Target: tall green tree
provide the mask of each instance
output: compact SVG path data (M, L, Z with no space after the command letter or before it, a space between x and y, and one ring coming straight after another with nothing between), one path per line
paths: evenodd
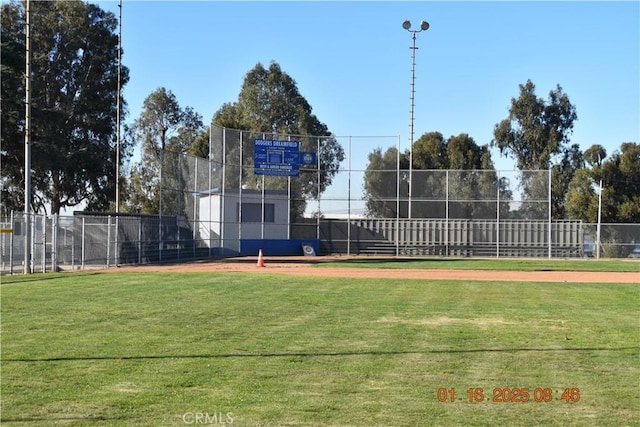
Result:
M497 147L502 155L515 159L519 170L547 170L557 164L556 173L562 172L563 176L555 176L558 183L570 181L576 168L575 147L569 146L569 139L577 116L576 109L559 84L550 92L547 100L538 97L535 92L535 86L530 79L524 84L519 85L519 97L512 98L508 117L495 125L492 146ZM540 179L533 179L523 183L523 196L525 200L538 198L547 193L548 184ZM564 214L563 203L566 185L552 186L552 210L554 217L559 218ZM531 204L535 211L541 204ZM536 216L537 212L531 212L528 216ZM531 173L530 177L536 177Z
M132 168L129 193L126 210L138 213L157 213L183 215L185 203L182 192L185 187L185 172L180 165L181 155L187 153L193 142L204 130L201 116L190 107L181 108L174 93L161 86L144 99L143 110L132 126L133 139L141 145L141 160Z
M210 153L209 152L210 130L211 128L207 127L197 134L194 139L190 144L186 152L190 155L203 158L209 158Z
M300 215L304 212L306 204L305 200L309 198L317 198L331 183L339 169L340 163L344 158L344 150L331 133L326 125L313 114L311 105L300 93L294 79L275 62L271 62L266 69L260 62L245 75L237 101L224 104L214 115L212 123L229 128L250 131L243 140L243 154L242 165L250 167L253 163L253 139L263 137L281 139L291 138L300 139L301 151L317 152L320 174L315 173L301 174L299 178L291 180L292 191L297 195L292 204L292 213ZM279 177L265 177L265 187L269 189L285 189L288 185L288 181ZM238 143L233 146L229 144L225 157L228 163L240 164ZM239 170L228 167L226 182L230 188L238 188ZM262 178L244 171L242 184L255 188L260 185Z
M603 186L601 221L605 223L640 223L640 144L632 142L626 142L609 157L605 159L606 151L598 144L585 151L585 156L588 160L589 167L578 170L574 178L570 184L567 196L567 213L570 218L592 223L597 222L598 190L601 181Z
M397 211L400 218L408 218L409 164L409 156L413 159L411 191L412 218L445 218L448 212L450 218L496 218L496 202L481 202L481 200L496 200L499 187L502 201L510 200L510 194L503 181L499 181L495 172L488 145L480 146L467 134L463 133L446 139L440 132L429 132L422 135L413 145L413 151L410 156L408 150L399 154L396 148L389 148L383 153L381 148L376 149L367 156L369 161L364 176L364 195L368 215L375 217L395 217ZM504 202L501 206L502 215L507 216L508 204ZM397 201L398 189L400 200L399 207ZM399 173L395 172L399 165Z
M512 98L508 117L494 126L494 138L491 144L499 148L501 154L514 158L520 170L530 170L549 169L553 156L561 153L563 148L569 141L569 137L573 129L573 123L577 118L576 109L571 103L568 96L558 84L555 90L549 91L549 97L547 101L536 96L534 84L529 80L523 85L519 85L520 93L518 98Z
M368 164L364 174L363 189L365 196L367 213L372 217L389 218L395 218L399 208L401 217L407 217L407 202L398 205L397 198L398 191L402 194L408 194L408 156L403 153L399 153L396 147L390 147L383 153L379 146L368 154ZM400 185L398 189L398 162L403 174L400 178Z
M561 159L552 167L551 177L552 199L552 217L556 219L567 219L566 206L566 198L571 182L578 170L584 167L585 163L583 154L580 149L578 144L573 144L563 152Z
M611 156L606 157L606 151L601 145L594 145L585 151L584 157L588 166L578 170L569 186L566 203L567 215L572 219L577 219L593 224L597 222L598 218L599 204L601 215L601 222L605 224L640 224L640 144L633 142L621 143L620 149L615 151ZM640 233L637 227L608 227L602 229L601 242L613 244L604 246L604 256L626 257L634 248L635 244L629 244L621 245L620 242L640 242ZM598 191L602 192L600 205Z
M57 214L64 208L85 204L88 210L106 210L115 198L116 126L118 54L117 20L113 13L103 11L97 6L76 0L60 1L31 2L31 153L32 209L36 212ZM2 94L1 125L2 147L1 152L2 212L24 209L24 193L25 61L25 12L23 2L13 2L1 5ZM131 156L132 150L127 140L122 140L120 160L124 163ZM121 67L121 85L128 83L128 68ZM121 101L122 117L126 112L126 103Z

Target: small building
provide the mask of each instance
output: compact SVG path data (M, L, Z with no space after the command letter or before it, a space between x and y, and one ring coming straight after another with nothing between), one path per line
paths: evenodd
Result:
M258 248L269 247L272 255L276 251L284 255L295 255L303 253L299 242L290 241L290 215L288 191L282 190L268 190L262 191L245 188L241 189L225 189L222 194L218 188L205 192L198 193L198 229L200 239L210 248L215 249L221 255L255 255ZM296 250L283 250L284 246L291 247L293 244Z

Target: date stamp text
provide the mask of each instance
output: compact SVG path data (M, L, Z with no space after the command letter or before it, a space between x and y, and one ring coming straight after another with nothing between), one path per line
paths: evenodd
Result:
M484 389L484 387L470 387L460 393L455 387L439 387L436 393L437 400L442 403L462 402L469 403L549 403L553 402L576 403L580 401L580 389L575 387L554 388L550 387L497 387Z

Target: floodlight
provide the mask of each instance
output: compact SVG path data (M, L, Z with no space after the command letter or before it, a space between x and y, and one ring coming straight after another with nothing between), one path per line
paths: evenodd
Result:
M403 22L402 27L411 33L413 42L412 48L412 69L411 92L411 110L410 133L409 158L409 168L408 191L408 218L412 219L412 174L413 164L414 122L415 76L415 58L417 33L428 30L429 28L429 24L426 20L421 20L420 25L420 29L416 30L411 30L411 23L408 19Z

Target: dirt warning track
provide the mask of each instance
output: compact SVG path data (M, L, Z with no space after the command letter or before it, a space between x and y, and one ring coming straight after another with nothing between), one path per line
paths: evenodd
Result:
M257 259L253 257L174 264L135 266L126 266L108 269L103 271L112 272L246 272L266 274L281 274L320 277L373 278L412 279L456 280L513 281L546 282L620 283L640 283L640 262L637 272L585 272L563 271L512 271L478 270L376 268L330 267L331 259L310 262L308 257L265 258L265 267L257 267ZM321 268L317 264L325 264Z

